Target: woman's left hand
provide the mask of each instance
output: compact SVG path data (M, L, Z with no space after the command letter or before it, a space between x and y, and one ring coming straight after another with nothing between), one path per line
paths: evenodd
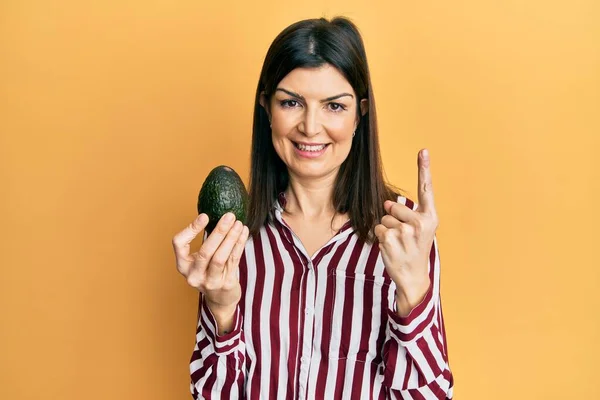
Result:
M396 283L396 293L397 311L400 316L407 316L413 308L423 300L431 284L428 271L429 258L436 230L439 223L435 208L430 167L430 160L425 148L418 153L418 208L414 211L405 205L391 201L385 201L384 207L387 213L375 228L374 232L378 239L383 261L390 278Z

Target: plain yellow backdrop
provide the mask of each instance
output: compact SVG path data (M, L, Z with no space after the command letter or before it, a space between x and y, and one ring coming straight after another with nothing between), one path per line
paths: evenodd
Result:
M442 294L456 398L460 400L527 399L599 399L600 313L598 244L600 177L600 5L597 0L545 1L302 1L207 2L200 0L51 1L5 0L0 3L0 399L65 399L70 400L189 399L188 363L194 342L197 295L175 268L171 237L195 218L198 190L211 168L222 163L234 167L247 183L253 98L261 65L269 44L283 28L299 19L340 15L351 17L363 32L376 95L384 163L389 180L416 195L418 149L430 149L436 202L441 221L438 234L442 264Z

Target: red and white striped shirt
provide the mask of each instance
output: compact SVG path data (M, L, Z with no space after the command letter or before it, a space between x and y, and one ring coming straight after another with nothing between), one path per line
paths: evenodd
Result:
M377 243L371 244L360 241L348 221L311 259L298 238L281 218L285 200L281 194L273 210L274 220L260 230L258 237L248 240L240 265L239 276L242 289L242 298L236 310L234 329L229 333L218 337L214 315L200 302L195 347L190 361L191 393L195 399L387 399L452 399L453 377L449 367L447 346L440 297L440 261L436 238L430 252L429 271L432 284L423 301L404 319L396 314L395 285L386 272ZM397 200L414 210L417 204L401 195Z

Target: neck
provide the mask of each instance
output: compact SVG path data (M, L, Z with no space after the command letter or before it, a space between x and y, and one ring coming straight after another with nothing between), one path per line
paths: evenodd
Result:
M303 179L290 175L289 185L286 191L286 203L285 212L292 216L307 220L319 220L323 218L332 218L336 213L332 204L332 200L335 178L337 171L335 171L327 176L317 178Z

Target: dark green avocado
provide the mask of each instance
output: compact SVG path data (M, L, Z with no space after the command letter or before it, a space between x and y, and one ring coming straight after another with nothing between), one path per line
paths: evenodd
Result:
M248 193L240 176L230 167L222 165L213 169L206 178L199 193L197 207L198 213L206 213L210 219L205 231L210 234L222 216L228 212L233 212L238 220L245 224L246 220L246 210L248 202Z

